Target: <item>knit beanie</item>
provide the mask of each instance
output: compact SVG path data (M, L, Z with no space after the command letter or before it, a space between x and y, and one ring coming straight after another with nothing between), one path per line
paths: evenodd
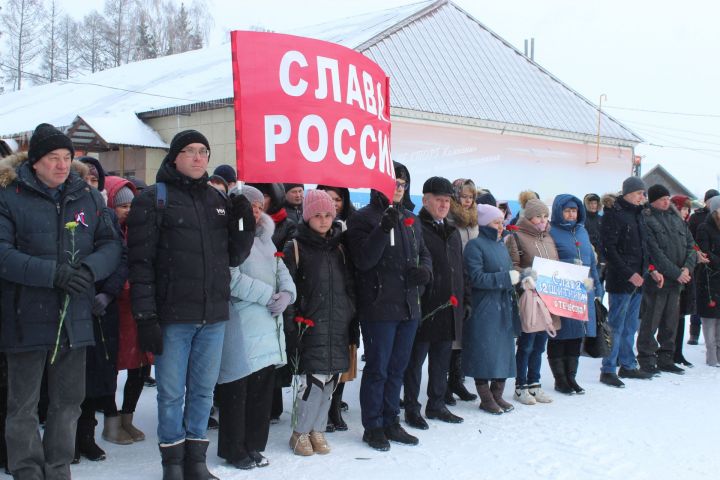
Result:
M304 184L294 183L284 183L284 188L286 193L291 189L299 187L304 189Z
M71 139L62 132L50 124L42 123L36 127L29 142L28 159L31 165L37 162L40 158L57 149L68 149L73 157L75 153Z
M661 198L667 196L671 196L669 191L664 185L656 184L651 186L648 190L648 202L651 203Z
M645 191L647 190L647 186L641 178L636 176L631 176L624 180L622 186L622 195L626 195L640 190Z
M545 215L549 216L549 210L546 204L540 200L536 199L530 199L526 204L523 212L524 218L531 219L537 216L541 216Z
M213 175L222 177L227 184L237 182L237 176L235 170L231 165L224 164L215 168Z
M498 208L493 205L483 204L477 204L478 220L478 226L486 226L493 221L497 219L504 220L504 213Z
M327 212L335 218L336 212L335 203L327 192L323 190L311 189L306 192L303 205L303 218L307 223L315 214Z
M715 211L720 209L720 196L716 196L714 197L713 197L708 201L707 206L709 213L713 213Z
M260 205L264 205L264 196L259 190L254 187L244 184L240 190L240 193L246 197L248 201L252 204L259 203ZM236 191L237 189L232 190Z
M714 189L709 189L705 194L704 198L704 202L706 203L712 198L716 196L720 195L720 191L719 193L718 190Z
M188 145L195 143L203 144L209 151L210 149L209 142L203 134L196 130L186 130L176 134L173 138L170 145L170 149L167 157L170 161L174 162L180 151Z
M118 190L114 197L114 205L117 206L131 203L134 197L132 190L126 186L125 186Z

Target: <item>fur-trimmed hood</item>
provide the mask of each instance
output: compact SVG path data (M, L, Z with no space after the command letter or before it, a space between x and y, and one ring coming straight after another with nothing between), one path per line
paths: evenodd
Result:
M275 231L275 224L271 217L265 213L262 213L259 220L256 224L256 229L255 236L260 238L264 242L272 242L272 237Z
M19 152L0 159L0 187L5 188L18 178L18 170L28 159L28 152ZM71 171L74 171L80 178L84 178L88 171L88 167L84 164L76 160L73 160L71 166Z
M610 209L613 207L618 196L618 194L609 193L605 193L601 198L601 205L606 209Z

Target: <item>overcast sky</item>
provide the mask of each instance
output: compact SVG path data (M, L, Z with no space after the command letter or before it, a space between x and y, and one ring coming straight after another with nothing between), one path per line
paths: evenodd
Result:
M720 76L720 68L717 64L720 35L716 20L720 17L720 5L710 1L686 0L681 3L667 0L605 0L601 3L572 0L525 0L497 2L474 0L455 0L456 4L522 51L524 38L535 37L535 61L594 103L605 93L608 112L649 142L638 147L635 152L643 156L643 173L659 162L700 197L707 188L717 188L720 181L720 97L717 92ZM223 43L227 31L259 24L276 32L415 2L408 0L207 0L216 24L211 43ZM77 18L92 8L102 9L103 0L60 0L61 4ZM634 109L691 114L683 115L638 111Z

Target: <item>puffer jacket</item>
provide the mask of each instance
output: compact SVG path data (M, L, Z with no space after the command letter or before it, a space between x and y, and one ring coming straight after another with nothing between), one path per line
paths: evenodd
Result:
M0 307L2 316L0 339L0 350L12 352L48 350L54 347L59 325L59 311L66 294L53 287L58 263L70 262L70 251L77 252L77 261L91 270L96 281L104 280L117 268L121 254L121 243L113 227L110 213L99 193L89 187L73 170L63 185L60 199L56 201L38 179L28 161L26 152L7 157L0 162ZM68 343L72 349L93 344L92 308L95 291L91 290L71 297L63 327L61 343ZM66 227L66 222L78 221L74 234L74 248L72 234Z
M298 235L294 241L289 241L284 250L284 261L297 287L297 302L286 310L286 333L289 353L296 350L299 357L299 372L330 375L346 371L349 366L348 350L350 327L355 312L354 283L348 255L342 243L344 236L339 225L335 225L326 237L322 237L305 224L298 226ZM306 329L298 341L299 326L294 320L296 315L313 321L315 326Z
M622 197L613 197L605 195L603 199L604 209L603 221L601 225L602 245L605 255L607 267L605 278L606 282L606 291L610 293L624 293L628 294L634 291L641 292L643 287L636 289L629 280L635 273L642 275L646 272L648 265L648 258L646 226L642 213L643 207L630 204Z
M697 259L694 249L695 243L686 222L681 217L675 206L671 204L667 210L659 210L649 205L642 211L647 229L647 243L650 260L658 272L664 276L664 288L672 288L681 286L677 280L681 273L681 268L686 268L692 276ZM649 280L646 284L648 291L657 290L657 283Z
M237 228L238 220L233 214L230 201L207 183L207 173L198 179L192 179L180 173L166 156L156 178L157 182L165 183L167 191L166 208L158 208L156 200L157 185L150 186L134 198L127 221L131 294L133 314L136 320L158 315L160 323L213 323L227 320L230 278L229 267L238 265L248 256L255 233L248 225L243 232Z
M296 301L296 288L283 261L275 256L277 251L273 242L274 223L268 215L262 214L256 226L255 239L250 254L240 267L231 268L230 299L230 318L226 325L219 378L217 383L228 383L242 378L270 365L282 366L287 362L283 319L282 315L273 317L266 306L274 293L284 291L290 294L292 303Z
M598 275L596 258L589 234L583 225L586 218L586 211L584 206L577 197L566 194L555 196L552 208L552 217L550 233L555 242L558 254L559 260L567 263L580 264L590 268L589 277L594 281L594 288L588 291L588 322L581 321L561 316L561 329L557 334L556 340L573 339L596 336L595 305L595 297L604 295L603 288ZM578 205L577 222L566 222L563 218L563 206L572 200Z

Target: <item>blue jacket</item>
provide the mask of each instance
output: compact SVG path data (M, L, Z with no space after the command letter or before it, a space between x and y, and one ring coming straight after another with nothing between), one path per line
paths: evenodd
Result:
M502 240L497 240L497 231L491 227L484 226L479 228L479 236L468 242L464 251L464 259L472 291L472 315L466 319L463 327L462 350L463 371L466 375L480 379L511 378L516 376L515 345L514 338L519 329L519 319L515 316L514 301L514 292L509 273L513 266L510 256Z
M579 258L584 266L590 267L589 277L594 281L594 289L588 292L588 322L561 317L562 326L557 335L556 339L577 339L585 336L592 337L596 336L596 330L594 300L596 296L602 297L604 293L598 274L596 256L588 233L584 225L586 218L586 211L582 201L576 197L568 194L562 194L555 197L552 208L551 226L550 233L555 242L560 261L568 263L575 263ZM570 201L575 202L578 207L577 222L566 222L563 218L563 208Z

